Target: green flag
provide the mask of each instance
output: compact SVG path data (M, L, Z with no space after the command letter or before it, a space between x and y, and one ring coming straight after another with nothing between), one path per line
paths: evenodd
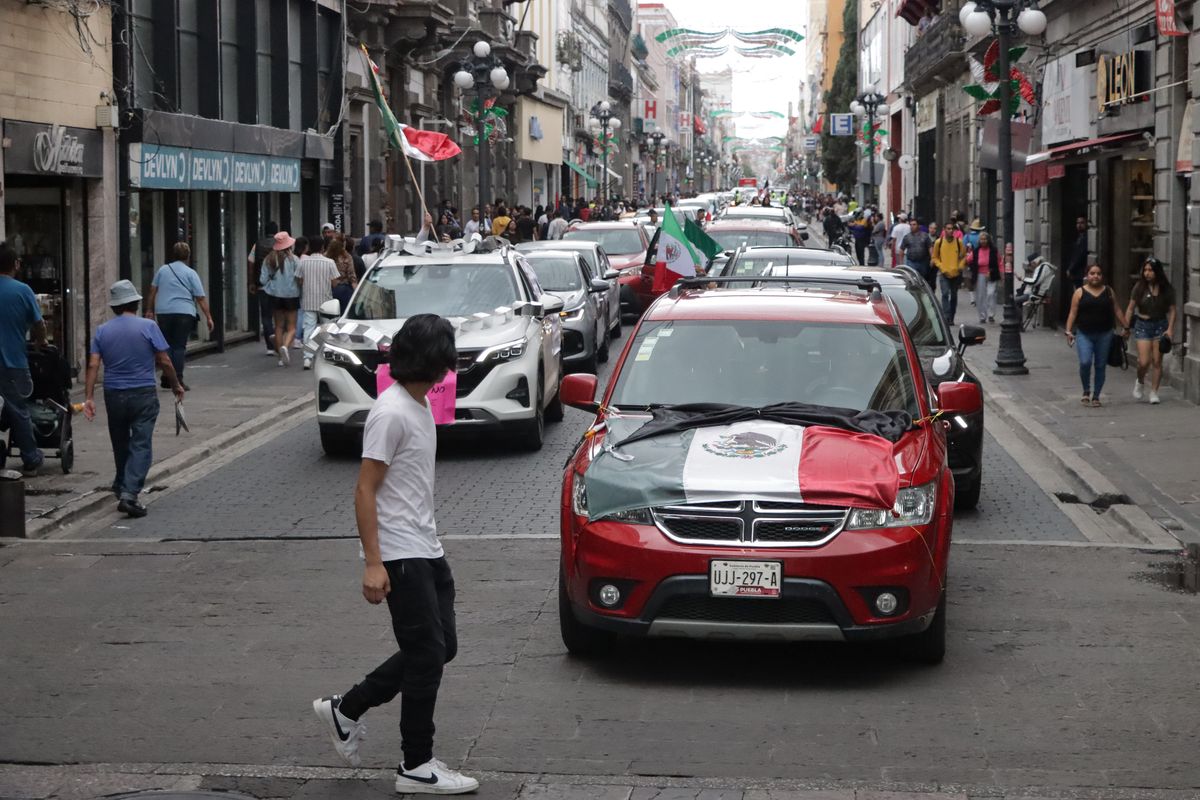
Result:
M697 249L706 255L710 260L722 252L724 248L715 240L711 237L692 219L686 217L684 229L685 238Z

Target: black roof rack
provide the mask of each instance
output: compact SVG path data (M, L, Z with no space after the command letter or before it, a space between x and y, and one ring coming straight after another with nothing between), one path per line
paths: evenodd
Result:
M857 278L830 276L779 276L750 275L744 276L711 277L699 276L682 278L673 285L670 291L671 297L678 297L681 290L695 288L704 288L712 284L749 283L758 285L769 284L780 284L786 286L793 284L806 284L820 287L843 286L870 293L870 300L877 301L882 299L882 286L876 279L869 276L862 276Z

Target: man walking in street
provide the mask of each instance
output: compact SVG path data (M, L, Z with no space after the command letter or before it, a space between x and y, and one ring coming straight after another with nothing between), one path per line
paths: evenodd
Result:
M911 231L900 242L900 249L904 256L906 265L913 269L927 281L932 289L936 287L936 275L931 263L931 250L933 242L929 234L921 229L918 217L914 214L911 218Z
M248 291L252 298L251 302L257 304L259 312L259 326L267 356L275 356L274 328L273 311L269 295L265 292L259 280L263 264L267 256L272 252L278 227L274 221L266 223L264 236L252 247L247 259L248 275Z
M568 224L565 218L565 209L560 208L556 216L548 225L547 240L561 240L568 228Z
M132 518L146 517L147 510L138 500L152 462L152 438L159 411L159 403L155 381L155 366L160 367L178 402L182 401L185 393L168 356L168 345L157 323L138 316L138 307L142 298L130 280L120 280L111 286L109 304L116 317L101 325L94 334L86 374L84 414L90 420L95 418L94 392L101 362L104 366L103 389L108 426L115 462L115 474L112 490L118 499L118 510Z
M22 461L22 471L26 477L35 476L45 457L37 445L26 401L34 390L28 363L26 335L30 333L35 348L46 345L45 326L35 294L28 285L17 279L19 261L15 249L0 241L0 398L3 408L0 413L8 422L12 441L18 448ZM0 452L0 468L3 468L7 455L7 450Z
M343 696L334 695L314 700L312 705L340 756L353 767L360 764L358 748L364 732L362 714L401 695L400 729L403 758L397 770L394 789L401 793L459 794L476 790L480 783L451 769L433 756L434 712L444 667L457 652L453 578L437 535L434 514L434 472L437 436L426 396L457 363L454 330L448 321L432 313L411 316L393 339L388 358L391 377L396 381L379 395L366 420L363 438L363 458L355 494L356 518L365 561L362 592L369 604L387 603L399 650Z
M897 216L897 222L892 228L889 236L884 246L892 252L892 267L902 264L902 254L900 250L901 245L905 238L912 230L906 213L900 212Z
M1088 268L1088 255L1089 251L1088 236L1088 225L1086 217L1080 216L1076 222L1077 237L1072 248L1070 261L1068 265L1068 274L1075 288L1081 287Z
M320 323L319 312L322 304L333 299L333 288L341 276L336 263L324 255L327 244L326 240L317 240L311 244L312 252L300 260L297 272L297 279L301 286L301 312L306 341L313 337ZM308 370L312 368L313 356L309 348L304 348L303 369Z
M966 249L963 243L956 237L957 227L948 223L942 230L942 235L933 245L931 253L932 263L938 272L937 283L941 298L942 311L948 323L953 325L955 321L959 288L962 281L962 274L966 264Z

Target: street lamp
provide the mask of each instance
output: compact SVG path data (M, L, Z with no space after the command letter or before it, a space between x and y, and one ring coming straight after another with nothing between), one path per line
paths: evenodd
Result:
M885 114L887 109L885 96L879 93L873 88L859 95L850 105L850 112L857 116L867 115L868 121L868 128L873 138L877 108L883 107ZM866 150L869 164L869 194L864 205L876 206L878 202L876 190L875 165L872 140L867 140L867 146Z
M479 206L481 220L486 199L490 194L490 156L487 145L485 106L486 101L509 87L510 77L501 60L492 54L490 45L487 41L481 40L474 44L472 49L473 57L462 59L459 70L453 76L454 84L465 93L474 88L477 97L478 111L476 126L479 143L478 158Z
M999 176L1003 221L1002 237L1006 251L1014 247L1015 229L1015 201L1012 180L1011 112L1012 86L1007 78L1010 74L1009 49L1010 39L1018 31L1033 36L1043 33L1047 24L1046 15L1036 7L1036 0L976 0L975 4L968 3L960 13L960 21L967 33L979 38L995 31L998 41L998 73L1001 77L1000 84ZM999 344L994 372L1003 375L1028 375L1021 341L1020 326L1014 295L1014 265L1008 262L1004 269L1004 307Z
M611 103L604 99L591 109L591 115L590 128L597 136L600 146L602 157L602 171L601 182L598 188L597 205L603 205L609 196L607 189L608 176L607 161L610 141L608 132L611 126L614 138L621 125L621 121L612 111Z
M653 163L654 169L652 187L653 191L650 201L652 207L656 205L659 194L658 190L659 160L663 146L664 133L657 130L648 135L652 141Z

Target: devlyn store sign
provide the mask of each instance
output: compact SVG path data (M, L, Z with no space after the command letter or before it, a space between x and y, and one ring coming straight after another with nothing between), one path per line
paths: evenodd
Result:
M133 142L129 148L131 186L142 189L207 190L244 192L275 192L294 193L300 191L300 159L190 149Z

